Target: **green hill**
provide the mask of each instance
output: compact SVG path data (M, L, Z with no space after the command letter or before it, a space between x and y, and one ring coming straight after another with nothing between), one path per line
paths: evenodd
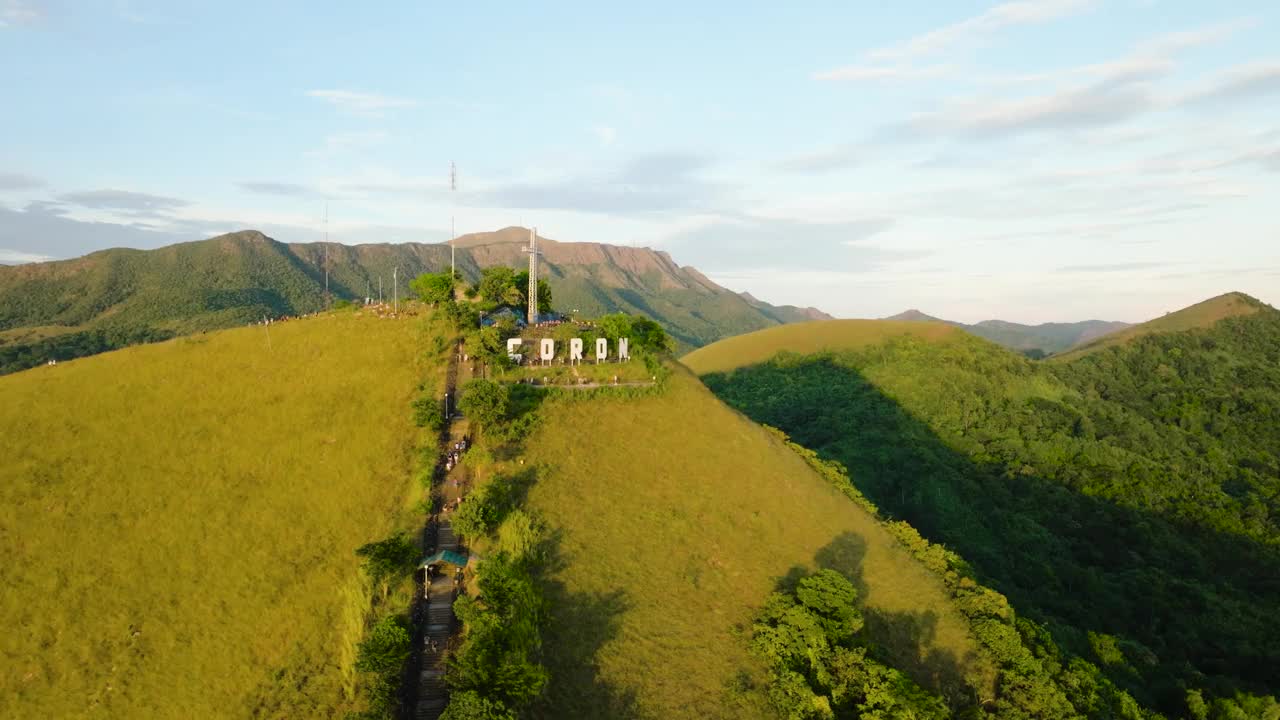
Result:
M991 674L962 616L951 606L942 583L917 563L866 511L844 498L782 442L719 403L691 377L680 372L663 394L653 397L545 404L538 430L529 438L524 459L539 469L525 506L543 517L560 542L552 575L551 616L546 650L553 678L547 717L615 717L620 699L631 698L637 716L720 717L771 717L754 692L738 696L730 690L739 674L758 679L762 671L741 634L771 590L795 568L834 567L862 586L878 641L886 644L893 660L928 685L961 694L967 676L988 693ZM928 623L928 634L916 634L909 628Z
M389 320L349 313L199 335L44 367L0 378L0 435L6 439L0 466L0 610L9 627L0 642L0 716L13 718L341 717L360 706L353 661L365 622L369 591L353 550L386 534L418 498L411 471L415 433L408 407L419 383L440 384L443 365L422 353L426 330L414 319Z
M757 332L734 336L694 351L684 356L682 362L698 374L726 371L763 362L783 351L801 354L809 354L832 350L878 345L894 337L913 337L934 342L952 342L960 340L962 334L949 324L905 321L855 320L829 320L795 325L781 326Z
M1244 293L1232 292L1202 302L1139 325L1135 325L1088 343L1060 356L1061 360L1071 360L1105 348L1129 342L1146 334L1174 332L1208 328L1223 319L1254 314L1269 307Z
M1273 613L1280 600L1280 450L1280 312L1239 295L1208 301L1071 360L1038 364L962 332L942 343L896 332L896 324L886 324L879 345L865 342L874 332L862 323L843 327L858 340L841 346L832 325L795 326L815 337L781 336L776 329L737 337L698 350L684 358L716 394L757 421L780 427L801 444L848 466L858 487L883 508L961 554L1021 612L1046 623L1062 648L1092 660L1139 699L1175 716L1187 716L1186 692L1202 688L1206 697L1231 698L1238 692L1274 693L1280 690L1280 624Z
M841 470L722 405L683 368L676 368L655 388L599 391L594 395L513 387L509 406L520 409L480 420L479 442L468 462L480 483L453 524L481 554L477 582L466 605L469 621L452 683L474 712L486 697L531 717L637 718L658 717L828 717L879 712L888 717L969 717L983 712L998 718L1063 717L1150 718L1093 665L1062 653L1040 626L1017 617L1002 596L978 584L964 561L941 546L929 544L906 523L888 520L855 490ZM772 592L791 592L820 569L850 580L865 627L850 624L857 650L830 648L804 614ZM548 672L539 697L515 693L510 678L540 678L539 667ZM468 413L470 392L491 398L492 386L463 386L461 403ZM834 607L838 595L809 594L808 607ZM762 611L779 624L762 631ZM530 586L540 587L541 601L530 599ZM967 336L941 325L946 335ZM916 330L897 335L917 339Z
M409 297L408 281L422 272L437 272L448 267L451 253L446 245L402 244L284 244L249 230L149 251L118 249L101 251L77 259L0 268L0 373L32 367L52 358L65 359L198 331L241 325L266 316L306 314L325 308L325 267L332 298L361 302L369 296L393 297L393 272L398 268L400 297ZM720 287L691 268L681 268L664 252L591 243L564 243L539 238L557 307L591 317L618 311L645 314L662 323L684 348L696 347L732 334L823 315L814 310L771 306ZM458 269L474 281L483 267L498 264L525 266L528 258L520 251L529 231L509 227L501 231L463 236L456 241Z

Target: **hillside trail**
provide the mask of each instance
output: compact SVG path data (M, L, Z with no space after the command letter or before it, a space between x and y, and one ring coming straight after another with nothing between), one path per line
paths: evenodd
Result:
M411 677L417 676L417 683L407 683L415 692L405 701L406 717L422 720L436 720L448 705L448 692L445 683L446 658L459 628L452 608L459 591L462 569L445 563L446 571L436 571L429 577L423 573L423 592L415 601L413 613L418 631L415 636L414 657L410 662ZM450 454L457 451L458 443L467 439L468 423L456 413L456 400L463 346L459 343L446 371L446 390L449 405L444 427L441 431L439 453L433 475L432 500L433 511L423 532L423 552L429 556L443 551L466 552L451 528L451 511L465 494L469 484L469 472L459 463L449 463ZM470 376L469 368L463 368L463 374Z

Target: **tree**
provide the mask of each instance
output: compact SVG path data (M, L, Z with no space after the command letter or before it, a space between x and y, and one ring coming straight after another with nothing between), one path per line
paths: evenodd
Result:
M481 328L468 338L467 346L475 348L474 352L482 361L501 368L509 367L511 363L507 353L505 342L507 336L514 332L514 324L509 323L503 324L498 324ZM504 332L502 327L509 327L511 332Z
M486 301L497 304L508 303L509 292L516 289L515 278L515 273L512 268L504 266L495 266L483 269L478 286L478 291L481 298Z
M435 305L452 300L454 288L457 278L454 274L448 271L437 273L423 273L410 282L410 289L415 292L422 301L431 305Z
M443 427L444 415L440 400L428 394L425 394L411 403L413 409L415 426L422 428L426 428L434 432L438 431Z
M633 343L637 346L657 352L670 351L674 347L672 341L660 324L646 317L640 316L634 316L631 323L630 334Z
M754 625L752 648L770 667L772 673L769 694L776 707L789 719L849 717L923 720L950 716L943 699L929 693L898 671L867 656L867 649L857 644L862 618L856 606L857 592L847 578L829 568L801 580L794 593L775 593L767 600Z
M418 556L417 547L402 533L397 533L388 539L366 544L356 550L356 554L364 559L363 567L375 584L381 584L383 597L387 594L387 582L394 577L407 575L413 572Z
M469 302L458 302L451 300L444 303L443 310L445 315L457 330L466 330L476 328L479 323L478 311L474 304Z
M852 584L835 570L825 569L814 575L801 580L796 591L796 597L819 618L819 622L832 642L843 642L851 638L862 626L862 619L855 605L857 594Z
M490 700L482 696L477 692L471 690L452 694L449 703L439 720L515 720L516 714L499 701Z
M625 313L614 313L602 316L598 319L597 324L602 334L611 341L615 341L621 337L630 337L633 319L633 317Z
M509 405L509 394L505 386L496 382L481 379L477 379L469 382L464 386L458 406L466 416L486 428L505 419Z
M360 671L386 675L398 673L410 654L411 638L402 620L396 616L388 616L378 621L364 640L360 643L355 668Z
M613 342L622 337L629 338L634 347L644 348L658 352L670 350L672 346L670 339L660 324L646 317L621 313L603 315L597 322L602 334Z
M551 287L545 278L539 278L538 283L538 313L552 313L552 301L553 297ZM519 304L527 308L528 303L528 292L529 272L525 270L514 274L514 287L519 291L520 297Z

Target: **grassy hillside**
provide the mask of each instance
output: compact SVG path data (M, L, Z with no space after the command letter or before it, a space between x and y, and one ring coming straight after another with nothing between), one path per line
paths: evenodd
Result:
M1265 304L1245 294L1232 292L1210 299L1164 316L1108 335L1059 356L1060 360L1072 360L1108 347L1126 343L1147 334L1175 332L1207 328L1226 318L1250 315L1266 308Z
M341 315L198 335L0 377L0 435L6 439L0 470L0 610L9 627L0 644L0 716L125 718L340 717L351 708L354 648L362 630L367 602L354 548L383 536L413 497L409 470L414 434L407 405L418 383L439 370L423 364L421 328L417 320Z
M879 344L893 337L915 337L932 341L949 342L959 340L961 333L948 324L902 321L860 320L829 320L781 326L728 338L685 355L681 360L684 364L698 374L726 371L763 362L784 351L802 354L811 354L830 349L864 347Z
M550 399L541 406L539 426L524 444L523 464L537 471L524 508L544 518L556 543L547 578L550 620L544 648L552 678L542 717L770 717L773 713L762 696L762 666L749 653L750 629L755 613L782 580L802 569L835 568L853 579L864 595L871 634L898 664L928 686L959 693L989 694L993 675L939 580L917 563L871 515L842 496L773 435L717 402L694 378L680 370L660 396Z
M1224 314L1221 302L1209 302L1173 320L1181 327L1198 326L1207 318L1230 315L1208 327L1172 332L1150 332L1068 362L1034 363L965 333L944 344L886 332L886 342L869 346L866 331L845 347L834 346L818 324L795 327L818 337L769 343L769 331L723 341L688 355L687 361L719 396L757 420L787 431L796 441L850 467L855 484L883 508L911 523L929 538L955 549L1022 612L1048 624L1060 646L1092 661L1140 700L1179 717L1190 714L1183 698L1194 688L1227 702L1238 692L1276 693L1280 668L1280 624L1274 616L1280 592L1280 412L1280 312L1263 306L1245 314ZM784 351L804 344L826 350L801 355Z
M447 269L451 254L444 244L284 244L248 230L201 241L178 244L151 251L112 249L69 260L0 268L0 373L26 369L52 358L63 360L196 331L237 326L267 316L305 314L325 308L325 267L332 299L362 301L366 296L392 298L396 290L392 275L398 267L400 297L409 297L409 280L421 273ZM620 311L647 315L662 323L684 348L693 348L729 335L822 315L813 309L777 308L722 288L692 269L679 267L667 254L649 249L539 239L544 252L543 271L550 280L557 308L589 317ZM527 240L527 229L507 228L501 231L463 236L457 240L457 265L463 274L474 281L482 268L494 265L527 266L527 257L519 250Z

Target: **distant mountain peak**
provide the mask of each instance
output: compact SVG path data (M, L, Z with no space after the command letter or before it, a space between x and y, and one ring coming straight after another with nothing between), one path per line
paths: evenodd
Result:
M945 322L939 318L929 315L917 309L912 308L892 316L885 318L885 320L902 321L922 321Z
M459 236L453 240L453 245L458 248L464 248L500 244L528 243L530 230L531 229L519 226L508 226L495 231L470 233ZM539 234L538 238L539 242L556 242Z
M736 294L750 305L760 310L766 314L784 324L818 320L834 320L834 317L814 307L803 307L792 305L775 306L759 299L747 292L743 291Z

